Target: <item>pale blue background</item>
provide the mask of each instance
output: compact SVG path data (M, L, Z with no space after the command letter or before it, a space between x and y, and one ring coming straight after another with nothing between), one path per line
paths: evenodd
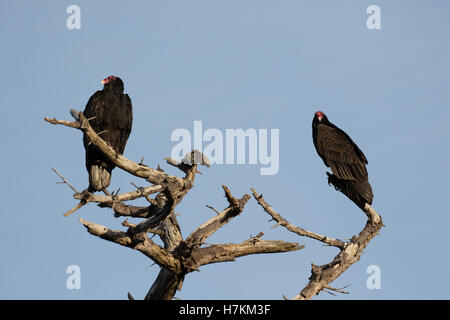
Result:
M375 196L373 206L382 216L386 226L370 244L361 259L331 285L338 287L349 285L350 295L334 297L323 292L318 298L345 299L445 299L450 297L448 236L450 224L449 207L449 140L450 2L444 1L136 1L125 4L121 1L0 1L1 125L2 149L0 161L1 190L0 299L125 299L128 291L138 298L143 298L159 270L143 254L91 236L78 221L79 216L120 230L123 219L115 219L108 210L89 205L66 219L60 215L75 205L70 188L54 183L60 179L50 170L56 166L80 191L88 185L80 131L43 122L45 115L70 120L69 108L83 109L90 95L101 87L99 81L111 74L121 76L134 105L134 125L125 154L138 162L142 155L153 168L159 164L169 172L179 174L164 162L174 144L169 138L175 128L193 129L193 120L202 120L204 129L211 128L275 128L280 129L280 171L274 176L259 176L259 165L221 165L206 169L177 210L184 237L214 214L205 204L221 209L227 206L220 186L225 183L237 197L255 187L277 211L294 224L322 234L347 239L362 229L366 216L352 203L326 184L325 168L312 145L311 124L314 112L319 109L354 138L369 159L368 172ZM310 263L322 264L330 261L338 251L279 228L271 229L268 217L252 198L243 213L209 239L209 243L239 242L264 230L264 239L281 239L306 244L306 249L294 253L245 257L234 262L211 265L188 275L178 299L277 299L294 296L304 287L310 274ZM115 169L110 190L132 191L131 181L142 185L141 181ZM65 269L73 263L81 267L81 290L67 290ZM73 3L81 6L81 30L66 29L66 8ZM366 8L372 4L380 5L382 30L366 29ZM368 290L366 268L372 264L381 267L381 290Z

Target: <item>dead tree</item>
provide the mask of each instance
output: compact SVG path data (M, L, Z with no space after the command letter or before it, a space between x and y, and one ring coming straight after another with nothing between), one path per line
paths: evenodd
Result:
M143 179L152 185L145 187L139 187L133 191L120 194L100 195L85 192L78 192L59 172L55 171L75 192L74 197L80 201L75 207L63 215L67 216L88 203L96 203L101 207L113 209L115 217L124 217L143 218L142 222L133 225L126 219L122 224L127 230L112 230L104 226L80 218L79 220L86 228L88 232L101 238L141 252L161 267L159 274L145 297L146 300L159 299L172 299L176 291L181 289L185 276L191 272L198 271L201 266L221 262L232 261L239 257L255 254L288 252L303 249L298 243L287 242L279 240L261 240L263 233L239 243L214 244L205 246L206 239L241 213L250 197L248 193L237 199L226 186L222 186L228 203L227 207L221 211L211 208L216 212L215 216L204 223L191 233L187 238L183 239L174 211L176 207L193 186L198 169L198 165L207 164L207 160L196 151L188 155L201 160L197 161L188 158L181 162L166 157L167 163L180 169L185 174L182 178L167 174L163 170L151 168L141 163L137 163L115 152L109 145L98 136L82 113L72 110L71 114L77 120L73 122L44 118L52 124L60 124L82 130L93 144L100 150L119 168L135 176ZM149 202L149 206L135 206L124 202L144 197ZM148 234L158 235L162 240L164 248L152 241ZM149 196L156 193L154 199Z
M119 168L144 180L151 185L144 187L135 186L136 190L124 193L101 195L77 191L55 168L54 170L74 192L74 198L80 202L63 215L67 216L89 203L96 203L99 207L112 209L115 217L126 217L122 224L127 230L112 230L104 226L80 218L79 220L86 228L88 232L101 238L141 252L161 267L160 272L145 297L146 300L159 299L172 299L177 291L181 289L185 276L205 265L235 260L236 258L253 254L289 252L303 249L304 245L280 240L262 240L262 231L258 235L239 243L206 245L206 239L242 212L251 195L246 194L239 198L234 197L226 186L222 186L228 203L227 207L221 211L209 206L217 214L195 230L184 240L175 215L175 208L183 199L193 186L199 165L209 165L207 160L198 150L188 154L181 163L166 157L167 163L178 168L184 173L184 178L167 174L160 168L152 169L141 162L137 163L115 152L91 127L81 112L71 110L71 114L75 118L74 122L45 118L47 122L70 127L82 130L93 144L102 152ZM364 211L368 218L367 222L362 231L347 241L336 239L318 234L293 225L273 210L263 197L252 188L253 197L265 211L277 222L275 226L282 226L291 232L317 240L340 249L340 253L329 263L321 266L313 264L309 282L293 299L297 300L310 299L322 291L345 293L342 289L333 288L329 285L353 264L358 261L365 247L383 226L381 218L370 205L366 204ZM136 206L125 203L143 197L149 202L149 206ZM149 234L158 235L165 246L163 247L153 242ZM138 225L128 222L129 217L143 219ZM134 298L128 293L129 299Z

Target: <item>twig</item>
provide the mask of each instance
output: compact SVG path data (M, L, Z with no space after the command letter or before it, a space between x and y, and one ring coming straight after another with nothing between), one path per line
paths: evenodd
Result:
M66 217L70 215L82 207L87 203L87 199L85 194L81 193L67 180L64 177L59 171L54 168L51 169L63 180L59 183L63 183L67 185L74 191L76 195L80 195L80 197L81 201L74 207L68 211L64 213L63 214L64 217Z
M97 135L99 135L109 132L109 130L104 130L100 132L97 132Z
M214 213L215 211L218 216L220 213L218 210L211 206L207 205L206 206L206 207L214 211Z
M120 224L123 226L129 227L133 227L133 228L137 225L128 222L128 218L127 218Z
M325 286L324 289L326 289L337 292L343 294L349 294L349 292L348 291L344 291L342 290L346 288L350 285L346 285L348 286L345 286L341 288L334 288L330 286ZM329 293L334 295L333 293L329 292Z
M85 205L87 202L84 201L80 201L75 207L68 211L63 214L64 217L66 217L70 215Z
M44 120L52 124L57 125L62 125L74 128L81 129L81 125L80 122L77 121L73 122L62 120L58 120L54 118L51 118L45 117Z
M63 177L61 173L60 173L54 168L51 169L62 179L62 182L61 183L67 184L75 193L80 194L80 192L74 187Z
M144 189L143 187L139 187L135 184L132 182L129 183L132 184L139 192L149 203L155 205L157 204L155 200L151 199L144 191Z

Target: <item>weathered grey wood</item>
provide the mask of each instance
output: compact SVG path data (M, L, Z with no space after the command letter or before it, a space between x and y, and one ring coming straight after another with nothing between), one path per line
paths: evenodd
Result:
M143 219L137 225L126 220L121 224L128 229L124 231L114 230L81 218L79 220L90 234L138 251L154 261L161 269L145 297L146 300L161 299L173 299L177 290L181 290L184 279L190 272L199 271L201 266L216 263L232 261L240 257L255 254L267 254L297 251L305 247L296 243L277 240L262 240L262 233L238 243L205 245L205 240L242 212L251 195L246 194L239 198L234 197L226 186L222 186L228 203L227 207L221 211L208 206L214 210L216 215L198 227L184 241L175 214L175 209L194 185L198 164L209 167L209 160L196 150L185 156L188 161L179 162L166 157L167 163L180 169L185 174L184 178L170 175L159 168L153 169L141 163L137 163L115 152L89 125L89 120L85 118L81 112L70 110L75 122L46 118L47 122L66 126L82 130L92 143L100 150L119 168L151 184L143 189L135 186L136 190L119 194L98 195L85 192L79 192L54 168L55 173L75 192L74 198L81 201L67 213L72 213L89 203L97 203L100 207L112 209L116 217L124 216ZM291 232L317 240L340 249L340 253L330 263L320 266L312 265L311 276L307 285L294 299L310 299L323 290L347 293L341 289L332 288L328 285L360 258L362 251L383 226L381 218L370 205L366 205L364 211L369 218L363 230L349 241L345 241L318 234L293 225L274 211L261 195L252 189L254 198L277 223ZM135 206L123 202L146 198L150 206ZM150 239L148 233L159 236L163 242L164 248ZM128 299L135 299L129 292ZM154 198L149 197L156 194Z
M366 225L363 229L357 236L353 236L351 240L347 241L338 240L309 231L291 224L272 209L272 207L252 188L254 197L265 211L278 223L274 226L280 225L284 227L288 230L302 236L308 237L322 242L328 245L339 248L340 252L331 262L321 266L318 266L313 263L311 265L311 274L308 284L292 300L305 300L313 298L323 290L327 289L342 293L346 293L339 289L334 289L328 285L335 280L353 264L359 260L366 246L380 230L383 225L381 217L370 205L366 203L364 210L368 218Z

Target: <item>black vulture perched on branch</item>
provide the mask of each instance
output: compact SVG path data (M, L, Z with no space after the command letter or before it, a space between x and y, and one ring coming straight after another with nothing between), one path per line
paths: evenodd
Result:
M366 166L368 162L364 154L346 133L330 122L323 112L319 111L315 113L312 125L312 132L314 145L319 155L326 166L331 168L333 175L327 172L328 180L335 188L343 193L359 207L364 210L365 203L372 204L373 196L371 185L369 184Z
M91 96L83 112L84 116L88 119L92 129L119 154L123 154L132 126L132 105L131 100L128 95L123 93L124 89L123 81L119 77L109 76L100 82L104 85L103 89L96 92ZM111 177L111 172L115 166L106 156L93 145L92 145L85 134L83 141L86 152L86 168L89 174L89 192L100 191L104 190L110 185Z

